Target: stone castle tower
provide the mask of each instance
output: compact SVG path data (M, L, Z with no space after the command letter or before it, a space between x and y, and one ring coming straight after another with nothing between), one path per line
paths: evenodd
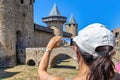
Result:
M77 35L78 25L76 22L75 17L74 19L73 15L71 15L70 20L65 24L66 26L65 25L66 32L73 34L72 35L72 37L75 37Z
M62 16L61 15L56 5L57 4L55 4L52 9L51 12L50 12L48 17L42 18L42 21L46 23L48 27L54 30L54 35L59 36L63 36L63 25L66 21L66 17Z
M16 65L16 59L19 54L17 52L18 49L24 49L29 46L29 47L33 47L34 45L34 30L33 13L33 5L34 1L32 0L0 0L0 68L1 66L4 67L11 67Z

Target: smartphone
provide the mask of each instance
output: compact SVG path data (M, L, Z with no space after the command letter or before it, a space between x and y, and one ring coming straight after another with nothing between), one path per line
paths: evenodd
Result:
M73 42L72 38L67 38L63 37L63 39L62 37L58 43L58 46L72 46Z

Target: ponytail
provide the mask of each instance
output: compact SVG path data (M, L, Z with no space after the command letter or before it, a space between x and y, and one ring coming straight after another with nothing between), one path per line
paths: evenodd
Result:
M114 64L112 60L112 56L114 52L113 51L113 47L109 46L99 46L101 47L97 47L95 51L96 51L98 56L95 58L94 57L94 56L89 54L89 53L84 52L83 50L79 48L79 52L80 52L85 62L89 67L90 65L90 71L87 77L87 80L111 80L114 76L115 72L114 74Z
M114 75L114 64L110 58L111 57L101 57L97 58L97 59L91 66L91 70L88 77L89 79L87 80L110 80Z
M115 73L114 72L114 64L112 60L111 59L112 54L110 54L110 52L112 49L113 48L109 46L105 47L107 46L103 47L98 47L96 50L97 53L98 51L99 56L95 59L91 65L91 69L89 74L88 75L87 80L111 80Z

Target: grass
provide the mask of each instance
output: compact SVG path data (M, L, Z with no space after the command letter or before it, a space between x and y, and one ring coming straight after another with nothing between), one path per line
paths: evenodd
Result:
M14 68L0 69L0 80L39 80L38 76L37 71L38 68L35 66L20 65L16 66ZM60 64L56 64L58 65L54 68L48 68L48 72L53 75L65 78L71 78L75 76L76 74L77 76L78 70L75 69L75 63L73 59L71 58L69 59L63 60ZM120 78L116 79L114 80L119 80ZM120 75L117 76L120 77ZM118 58L117 56L116 58Z
M0 69L0 80L39 80L38 77L37 70L38 68L34 66L20 65L18 66L13 67L15 68ZM70 78L74 77L78 72L79 71L75 69L75 66L74 61L71 57L70 59L67 59L63 61L59 64L58 64L56 68L49 68L48 71L49 73L56 76L62 77L66 78L64 77Z

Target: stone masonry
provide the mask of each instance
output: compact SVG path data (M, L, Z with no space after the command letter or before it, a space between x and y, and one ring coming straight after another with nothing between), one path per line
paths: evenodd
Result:
M26 47L34 47L34 30L33 13L33 0L23 0L25 1L21 0L0 0L0 42L1 46L0 46L2 49L0 54L3 55L4 53L4 57L2 56L0 56L0 58L2 61L0 63L0 67L11 67L15 66L18 60L15 60L20 56L18 56L19 54L18 49L24 49L24 51ZM3 58L5 59L2 59Z
M114 29L113 32L115 35L115 45L119 47L120 45L120 28L116 28L118 29Z
M39 24L34 24L33 10L34 6L34 1L36 0L0 0L0 67L13 67L18 64L25 64L26 60L26 56L27 54L25 53L26 48L35 48L46 47L46 46L48 42L53 36L58 35L66 37L71 37L72 35L72 34L68 32L65 32L61 29L63 29L63 25L66 21L66 17L61 16L61 15L57 7L58 6L54 6L52 10L48 16L47 18L52 19L49 25L45 26L37 25ZM45 22L47 21L42 20ZM32 52L31 54L28 55L32 55Z
M36 67L39 63L44 53L44 51L47 49L44 47L42 48L26 48L26 61L27 65L36 65ZM62 48L57 48L53 49L53 52L52 50L49 63L49 67L53 67L56 66L56 62L58 58L61 54L63 55L63 54L67 55L72 58L74 53L76 52L70 47L60 47ZM72 66L78 66L76 64ZM63 58L64 56L61 57Z

